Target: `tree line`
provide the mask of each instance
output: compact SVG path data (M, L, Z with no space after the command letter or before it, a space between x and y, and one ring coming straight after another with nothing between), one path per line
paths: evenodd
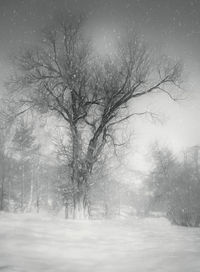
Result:
M26 213L35 212L33 213L47 212L55 215L61 212L66 218L73 218L73 190L71 180L71 170L67 160L63 156L62 146L55 145L55 156L51 161L49 157L44 156L41 151L41 147L35 133L35 126L25 119L20 117L16 123L12 124L12 128L6 130L2 129L1 133L0 166L0 211L19 213ZM111 218L119 215L123 209L123 205L128 205L129 203L127 196L130 198L128 187L119 181L110 176L111 172L108 168L108 158L100 161L95 170L94 176L96 181L91 186L88 198L90 202L90 216L94 218Z
M185 226L199 227L200 223L200 200L199 196L200 192L200 178L199 174L200 164L199 158L200 146L195 146L191 147L184 151L181 158L176 156L167 148L160 148L155 145L152 152L152 156L154 160L154 166L146 181L146 200L148 204L146 207L147 213L150 212L155 211L163 213L173 224Z

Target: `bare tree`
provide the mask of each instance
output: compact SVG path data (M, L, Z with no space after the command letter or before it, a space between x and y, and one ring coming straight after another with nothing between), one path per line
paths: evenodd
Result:
M11 170L11 165L12 163L8 153L8 147L10 139L9 135L12 128L13 122L13 108L11 104L10 106L7 99L1 99L0 102L0 210L4 210L7 205L7 209L9 209L10 184L10 178L9 174ZM5 206L5 202L6 194L9 196L7 198L8 202ZM7 189L7 194L6 192Z
M115 143L114 134L116 126L125 121L132 116L144 114L147 112L135 113L128 112L129 102L154 92L164 92L172 98L170 91L172 85L176 86L180 77L181 67L179 63L170 63L166 59L156 67L153 62L151 55L144 44L136 35L130 35L121 42L115 57L98 60L94 56L91 45L83 35L82 27L84 23L80 20L74 20L60 25L45 32L42 44L35 49L26 50L24 54L16 58L17 74L11 80L9 85L13 91L13 97L20 98L24 111L34 107L42 112L51 112L62 118L70 130L71 144L71 177L73 188L74 218L88 218L88 193L89 187L88 180L94 165L106 144L111 141Z

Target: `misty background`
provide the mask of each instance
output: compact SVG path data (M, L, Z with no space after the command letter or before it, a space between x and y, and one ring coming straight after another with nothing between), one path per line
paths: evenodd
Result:
M7 271L122 271L199 271L200 231L200 94L199 90L200 80L200 0L123 0L69 0L0 0L0 270Z

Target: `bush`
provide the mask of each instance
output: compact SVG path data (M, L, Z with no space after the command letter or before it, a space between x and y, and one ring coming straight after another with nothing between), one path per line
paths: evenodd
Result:
M189 227L199 227L200 225L200 215L199 211L190 209L183 209L180 207L170 207L170 208L167 214L167 218L169 219L172 224Z
M176 159L169 151L163 150L158 150L154 153L155 167L150 177L149 187L152 193L152 201L153 205L156 210L165 212L168 219L174 224L189 227L200 227L200 191L199 162L197 154L195 148L194 150L195 152L190 153L190 159L185 160L181 162Z

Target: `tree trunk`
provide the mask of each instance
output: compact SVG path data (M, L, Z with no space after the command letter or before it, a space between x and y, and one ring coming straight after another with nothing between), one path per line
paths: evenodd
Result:
M21 187L21 212L24 212L24 162L22 165L22 172Z
M75 173L76 180L74 180L74 183L76 186L74 190L73 199L73 218L76 219L89 219L89 210L88 191L89 189L87 185L87 181L86 179L87 175L83 176L82 177L83 172L79 170L75 170L76 174Z
M37 213L39 213L40 209L39 198L37 198L36 205L37 209Z
M106 182L107 181L103 180L103 194L104 198L103 196L104 206L104 217L107 218L108 218L109 214L108 202L108 198L106 194L107 190L106 186Z
M85 162L81 157L81 151L80 138L78 134L77 128L75 126L72 128L73 142L73 158L71 166L72 166L72 173L73 195L73 218L76 219L88 219L89 217L89 211L88 190L89 190L88 185L88 178L89 176L92 163L91 162L88 164L89 159L92 157L86 154L86 158Z
M117 185L118 193L118 214L120 217L121 213L121 192L120 188L121 190L120 185L118 181Z
M73 218L76 219L89 219L89 205L87 193L86 188L83 189L85 190L81 190L79 191L75 194L73 199L74 203L74 207ZM81 187L86 187L82 185Z
M68 219L69 217L69 207L68 203L65 203L65 219Z
M34 171L32 166L31 176L31 180L30 183L31 181L30 188L30 193L28 207L27 208L28 212L31 212L33 200L33 191L34 177Z
M1 189L0 204L0 210L3 211L4 207L4 178L2 178Z
M40 189L39 174L39 166L38 168L38 173L36 179L36 210L38 214L40 211Z
M10 201L11 191L10 193L11 189L11 182L9 177L8 182L8 207L7 208L9 212L10 210Z

